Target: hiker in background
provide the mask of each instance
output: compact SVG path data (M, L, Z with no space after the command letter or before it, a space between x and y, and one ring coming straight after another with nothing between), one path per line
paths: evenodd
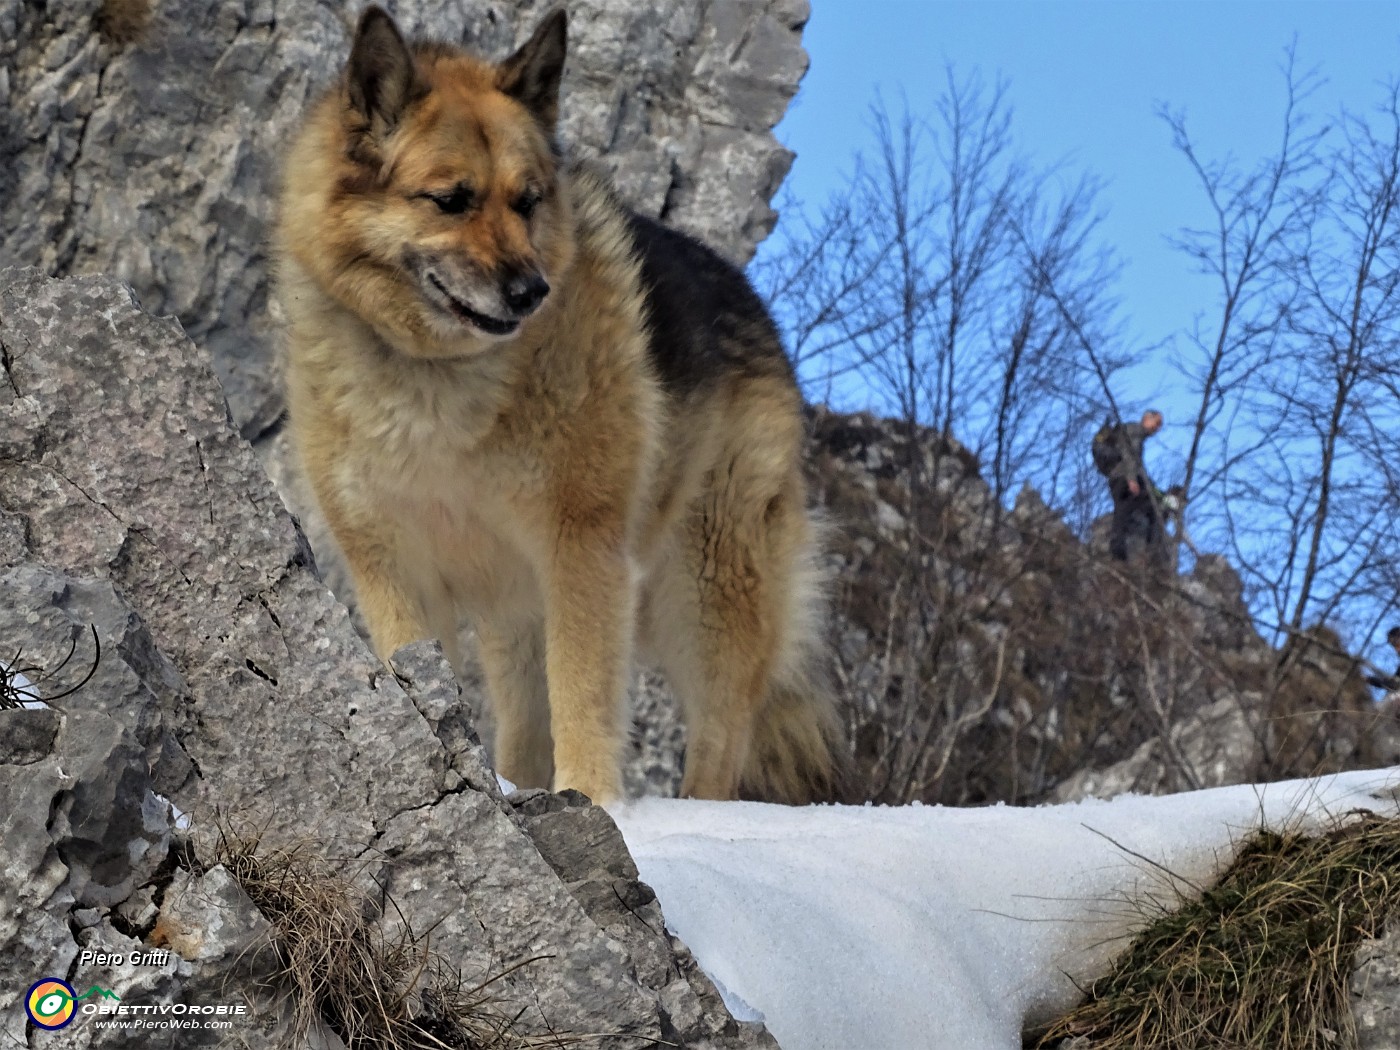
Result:
M1400 663L1398 663L1394 675L1388 676L1379 673L1367 676L1366 680L1369 685L1392 692L1400 691ZM1386 637L1388 642L1396 652L1398 658L1400 658L1400 624L1390 628Z
M1162 414L1155 410L1147 410L1139 423L1106 423L1094 437L1092 451L1096 468L1107 478L1114 508L1109 545L1111 557L1121 561L1127 561L1129 539L1138 533L1143 536L1149 561L1156 562L1161 559L1164 547L1161 514L1157 501L1157 494L1144 465L1143 450L1145 440L1159 431L1163 422Z

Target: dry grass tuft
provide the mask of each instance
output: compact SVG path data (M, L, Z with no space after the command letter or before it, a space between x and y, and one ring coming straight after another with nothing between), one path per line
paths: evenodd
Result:
M1332 1048L1354 1044L1348 989L1355 951L1362 939L1378 936L1400 902L1400 822L1365 814L1353 823L1320 837L1259 832L1246 844L1219 884L1174 912L1155 918L1110 974L1094 984L1085 1003L1026 1044L1038 1048L1055 1047L1065 1038L1084 1037L1091 1050L1271 1048L1277 1050Z
M222 835L215 862L224 865L274 928L273 943L281 964L279 985L291 988L294 1005L293 1043L300 1045L316 1020L330 1027L351 1050L557 1050L570 1044L564 1037L530 1037L513 1031L520 1012L510 1014L490 988L511 970L471 985L460 972L399 922L400 934L387 936L381 919L385 906L366 895L347 875L308 846L268 850L255 841Z
M25 702L36 699L31 690L21 685L20 680L22 669L16 667L12 670L10 666L0 662L0 710L9 710L21 708Z
M149 27L153 16L154 0L104 0L95 17L95 25L102 38L115 45L123 46L140 41Z

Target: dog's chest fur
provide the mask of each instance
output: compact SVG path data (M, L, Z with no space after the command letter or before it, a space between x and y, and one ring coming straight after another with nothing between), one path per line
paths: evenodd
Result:
M499 354L461 363L429 363L389 356L377 358L372 369L360 370L353 396L358 423L351 432L352 447L346 449L342 483L359 489L361 498L378 505L381 514L398 522L404 544L435 551L439 562L464 568L478 559L465 557L463 551L504 553L515 549L521 537L521 519L533 517L527 508L544 497L549 466L548 428L535 427L523 434L513 419L521 410L518 363L504 347ZM549 404L532 406L537 413Z

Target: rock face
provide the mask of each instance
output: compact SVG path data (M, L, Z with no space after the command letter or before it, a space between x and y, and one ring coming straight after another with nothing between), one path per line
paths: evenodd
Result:
M275 427L282 411L275 355L277 308L268 299L267 232L274 217L278 157L305 108L343 63L356 11L329 0L83 0L39 6L0 0L0 264L41 268L0 273L0 652L21 648L42 695L56 697L97 663L92 680L50 709L0 711L0 814L7 848L0 897L0 970L93 982L140 1001L176 1003L231 975L230 959L250 960L238 979L262 979L248 945L267 935L266 922L223 872L180 860L206 850L215 810L280 843L312 833L326 851L378 881L469 977L537 959L499 984L533 1030L608 1034L601 1045L772 1046L761 1026L736 1024L662 920L605 814L585 805L502 798L475 734L473 683L464 696L433 646L405 650L391 676L368 654L315 572L311 550L240 436L265 438L265 458L287 474ZM660 0L572 1L561 133L570 152L601 160L633 207L698 235L737 261L745 261L776 219L768 203L793 159L771 135L805 68L806 0ZM509 53L553 5L547 0L401 0L392 11L409 34L458 40L490 56ZM159 942L176 950L167 967L92 969L75 961L84 946L114 951ZM238 1037L269 1046L287 1020L271 1007ZM115 1045L118 1037L76 1025L53 1045ZM165 797L195 816L195 841L181 846ZM175 324L140 312L127 284L153 314L174 315L212 356L213 372ZM674 745L652 780L674 776ZM55 285L42 276L115 275ZM548 835L547 861L530 835Z
M1253 723L1238 700L1227 696L1199 710L1185 720L1171 724L1163 734L1143 742L1131 756L1104 769L1082 769L1057 785L1050 795L1053 802L1070 802L1089 797L1109 799L1125 793L1160 794L1243 783L1261 761L1263 748L1259 727Z
M1356 1050L1391 1050L1400 1045L1400 931L1393 923L1380 938L1363 943L1357 950L1356 963L1351 982L1351 1010L1356 1032Z
M268 293L267 236L275 210L278 157L309 101L332 80L346 54L357 7L327 0L79 0L43 5L4 0L0 16L0 265L35 265L52 275L109 273L129 283L153 314L175 314L198 344L211 351L239 428L251 439L277 420L282 403L272 357L276 328ZM738 261L745 261L777 218L768 205L793 158L771 135L807 66L799 32L808 15L807 0L658 0L578 0L569 4L571 49L563 91L563 137L577 154L603 158L624 197L640 210L699 235ZM392 7L412 34L463 41L486 54L504 57L554 4L547 0L401 0Z
M269 845L310 838L387 891L414 929L434 929L434 946L471 977L535 959L500 983L528 1030L610 1034L598 1045L771 1046L762 1028L733 1023L685 953L669 941L606 815L586 805L522 814L501 796L472 731L466 705L435 649L421 645L403 654L403 683L373 659L314 572L308 548L248 446L234 432L209 362L173 322L142 313L125 287L110 279L47 280L38 270L0 272L0 648L53 673L28 675L45 697L78 683L95 657L87 625L94 625L103 652L93 679L48 710L0 710L0 816L6 845L0 895L0 973L77 976L138 1001L180 1001L242 950L202 944L196 900L214 900L233 945L255 935L258 919L212 871L197 871L199 887L172 871L170 799L195 819L195 851L206 854L216 812L237 828L256 828ZM75 965L80 945L148 946L155 930L177 951L167 968L88 973ZM571 833L588 843L596 870L580 871L565 843ZM626 914L604 907L610 887L639 908ZM531 837L532 824L548 823L547 860ZM92 1046L117 1038L82 1027ZM19 1023L4 999L5 1025ZM55 671L74 642L74 659Z

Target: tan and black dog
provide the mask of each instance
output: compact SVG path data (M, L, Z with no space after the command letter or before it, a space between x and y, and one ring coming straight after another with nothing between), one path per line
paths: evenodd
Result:
M495 65L439 43L406 44L389 15L373 7L360 20L344 76L313 109L286 162L279 234L279 294L289 319L288 390L292 433L318 500L348 561L375 650L383 660L412 640L436 635L459 667L459 619L474 625L498 728L493 755L502 774L519 785L577 789L602 802L619 796L625 689L634 654L659 666L680 698L689 730L683 793L706 798L756 797L796 802L832 793L839 725L818 652L823 613L817 540L800 467L803 428L800 397L774 325L742 274L695 241L626 210L597 177L563 162L553 141L567 32L564 12L553 13L517 53Z

